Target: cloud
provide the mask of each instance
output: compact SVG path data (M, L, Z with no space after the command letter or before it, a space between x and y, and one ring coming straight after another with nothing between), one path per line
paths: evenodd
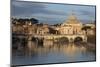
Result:
M12 1L14 2L11 3L11 7L12 15L17 16L15 15L19 16L17 15L24 15L22 16L27 15L29 15L33 13L37 13L42 10L42 12L45 7L43 4L39 4L27 2L26 2ZM41 8L42 8L42 9L41 10Z
M66 20L70 14L72 10L74 12L78 19L83 20L91 20L91 18L92 16L94 20L95 18L95 11L94 7L86 6L82 6L68 5L51 4L42 3L36 2L17 1L13 0L11 3L11 16L20 17L18 18L22 17L26 17L24 18L29 17L34 17L38 19L39 20L41 21L39 22L46 22L53 23L62 22Z
M81 10L80 13L82 15L93 16L95 16L95 12L85 10Z
M47 9L46 5L48 4L39 3L27 2L25 2L13 1L11 6L12 16L30 16L34 14L39 14L39 13L51 15L51 14L56 15L64 15L66 14L58 10L53 10Z

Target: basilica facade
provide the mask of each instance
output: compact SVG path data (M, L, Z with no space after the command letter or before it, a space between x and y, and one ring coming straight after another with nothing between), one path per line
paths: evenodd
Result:
M71 14L67 20L65 20L65 22L60 25L57 29L58 30L60 34L66 34L71 35L80 34L84 34L84 31L82 29L82 23L78 20L76 16L72 14L72 16Z

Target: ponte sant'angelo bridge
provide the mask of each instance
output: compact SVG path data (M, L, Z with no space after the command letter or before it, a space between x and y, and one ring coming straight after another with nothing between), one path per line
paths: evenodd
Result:
M18 35L13 35L12 37L20 39L18 41L22 42L24 38L25 39L27 40L29 44L26 45L31 48L32 44L31 46L29 42L33 40L32 39L36 38L35 39L35 41L38 43L42 41L42 43L44 43L48 41L48 40L52 40L54 43L56 40L57 39L63 38L67 38L67 39L69 43L72 42L76 42L74 41L78 38L82 40L82 42L87 42L87 36L85 35L80 34L72 35L53 35L55 34L42 35L29 34L27 35L20 35L16 34ZM77 42L78 42L78 41L77 40ZM47 45L47 44L46 43L46 45Z
M87 42L87 36L83 34L74 34L70 35L72 34L68 35L70 34L60 35L56 34L58 35L54 34L52 34L42 35L32 34L28 34L28 35L23 36L25 35L13 35L13 37L15 37L16 39L16 37L20 39L20 40L24 38L26 38L28 40L32 40L32 38L35 38L39 40L54 40L58 39L63 38L63 37L68 39L69 42L74 42L76 40L74 39L80 38L83 42Z
M74 40L78 38L82 39L83 42L87 42L87 36L82 34L70 35L64 34L66 35L56 35L52 34L48 34L46 35L29 35L28 40L32 40L33 37L38 39L49 40L53 40L61 38L63 38L63 37L68 39L69 42L73 42L76 41Z

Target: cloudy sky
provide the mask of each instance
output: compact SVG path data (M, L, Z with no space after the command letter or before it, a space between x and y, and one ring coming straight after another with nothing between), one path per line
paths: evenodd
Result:
M40 22L52 24L61 23L65 21L71 13L74 13L79 20L84 23L92 21L96 20L95 19L95 6L82 6L78 5L62 4L47 3L31 2L25 2L21 1L20 3L20 1L12 0L11 5L11 15L12 17L21 18L33 18L31 17L38 19L39 21Z

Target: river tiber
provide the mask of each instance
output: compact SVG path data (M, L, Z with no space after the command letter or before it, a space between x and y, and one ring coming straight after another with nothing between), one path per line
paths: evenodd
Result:
M95 61L96 55L95 57L96 51L96 29L95 20L91 19L89 22L85 23L80 18L77 14L77 12L72 11L68 12L68 15L64 16L67 18L62 21L64 22L55 23L57 22L53 23L52 22L53 19L49 18L45 21L47 22L41 22L41 19L38 19L38 17L35 17L35 13L33 17L22 18L12 17L11 20L12 26L11 24L12 32L12 65L18 65L37 64L60 63L64 62L65 63L74 62ZM44 17L44 16L48 17L45 15L42 17L41 18L45 20ZM38 13L37 16L39 15ZM58 18L59 21L59 16Z

